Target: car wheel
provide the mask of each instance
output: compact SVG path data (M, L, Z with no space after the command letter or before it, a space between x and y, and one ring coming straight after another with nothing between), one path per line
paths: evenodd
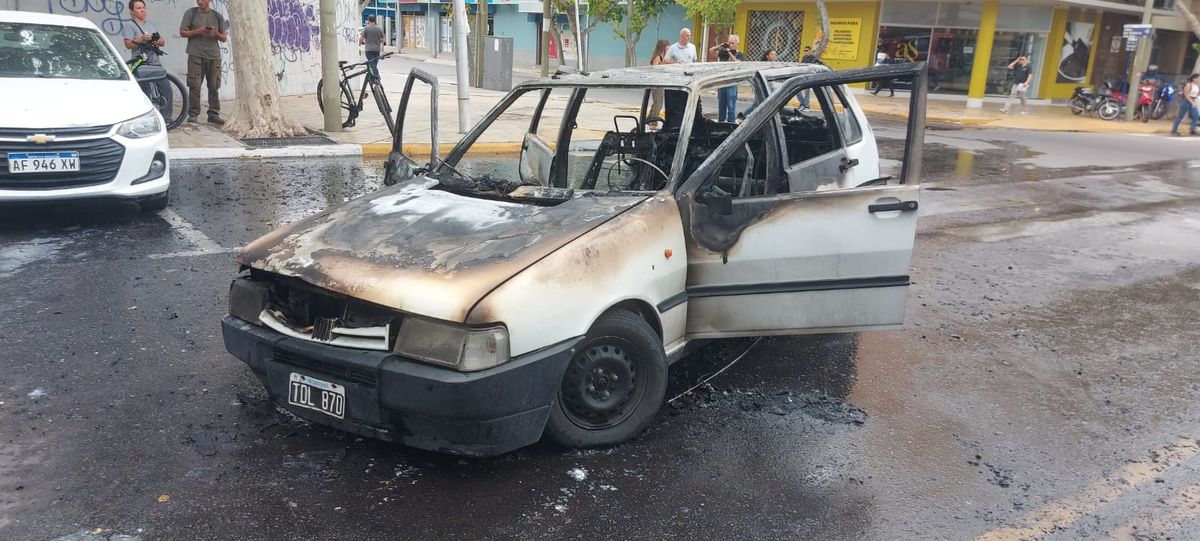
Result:
M139 199L137 202L140 210L146 212L154 212L167 208L169 201L169 190L161 193Z
M563 446L575 448L614 445L635 437L651 422L661 405L665 395L667 376L667 365L660 338L644 318L629 311L619 310L605 314L594 324L570 361L551 409L546 431L550 438Z

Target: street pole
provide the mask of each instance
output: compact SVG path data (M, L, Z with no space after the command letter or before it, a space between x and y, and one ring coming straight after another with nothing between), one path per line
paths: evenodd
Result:
M584 59L585 53L582 41L582 35L580 25L580 7L579 0L574 0L575 12L574 28L575 34L577 61L577 69L580 71L585 71L585 66Z
M1153 30L1149 35L1138 38L1136 50L1129 75L1129 87L1126 93L1126 108L1124 112L1124 119L1131 122L1134 118L1138 96L1137 88L1140 84L1138 74L1144 73L1149 63L1149 58L1152 50ZM1145 0L1142 15L1141 24L1147 25L1151 23L1154 0Z
M477 0L477 9L475 27L475 40L476 62L474 68L475 86L483 89L484 67L484 52L486 41L487 24L488 4L487 0Z
M471 125L469 105L469 89L467 43L467 18L465 6L465 0L454 0L453 32L455 37L454 48L456 60L456 72L459 119L459 133L465 134Z
M627 5L626 10L625 38L626 40L626 65L631 67L636 65L635 55L633 50L629 46L631 38L631 33L633 13L634 13L633 8L634 0L626 0Z
M541 59L541 77L547 77L549 74L549 52L551 36L551 26L553 17L552 6L552 0L543 0L542 31L542 39L540 55ZM563 53L559 51L560 56Z
M320 0L319 7L319 17L321 44L321 70L323 83L322 103L326 105L323 114L325 132L337 132L342 131L340 115L341 109L339 95L340 91L338 63L338 49L336 19L336 0Z

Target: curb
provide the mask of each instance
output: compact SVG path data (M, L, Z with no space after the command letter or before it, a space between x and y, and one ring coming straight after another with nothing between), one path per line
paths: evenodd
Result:
M502 142L498 143L475 143L471 148L473 155L506 155L519 152L521 148L521 142ZM389 143L367 143L361 145L361 153L363 157L387 157L390 153L393 146ZM404 152L409 155L417 155L422 156L430 154L431 144L412 143L403 145ZM438 147L440 156L444 156L453 150L456 144L440 143Z
M363 145L353 144L338 144L336 145L302 146L254 149L229 147L207 148L172 148L168 151L170 159L178 161L198 160L233 159L251 159L315 157L358 156L363 155Z

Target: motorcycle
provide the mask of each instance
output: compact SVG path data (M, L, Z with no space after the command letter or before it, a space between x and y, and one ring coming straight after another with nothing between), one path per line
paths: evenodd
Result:
M1138 98L1135 111L1135 118L1139 118L1143 122L1147 122L1151 119L1154 101L1158 91L1158 87L1155 81L1147 80L1142 80L1138 87Z
M1076 115L1080 115L1086 112L1090 116L1095 112L1100 103L1102 98L1102 94L1091 87L1077 86L1072 97L1068 103L1071 112Z
M1108 81L1104 81L1104 88L1101 92L1101 99L1096 108L1096 112L1101 119L1108 120L1113 120L1120 116L1126 102L1126 98L1125 94L1115 89L1113 84Z
M1166 81L1161 81L1152 107L1152 117L1155 121L1161 119L1168 114L1175 99L1177 91L1174 85Z

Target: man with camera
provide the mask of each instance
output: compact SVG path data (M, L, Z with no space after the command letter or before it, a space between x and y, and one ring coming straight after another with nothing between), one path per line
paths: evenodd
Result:
M737 85L726 87L718 89L718 121L729 122L734 122L736 117ZM745 57L738 49L741 40L737 34L730 34L726 41L709 49L710 54L716 52L719 62L733 62L744 61Z
M180 27L180 36L188 39L186 51L188 55L187 84L189 91L189 122L197 122L200 111L200 90L202 82L206 82L208 87L208 122L217 125L225 124L220 115L220 105L219 94L221 70L220 44L227 40L227 25L223 16L218 12L210 8L211 0L196 0L196 7L188 9L183 15Z

